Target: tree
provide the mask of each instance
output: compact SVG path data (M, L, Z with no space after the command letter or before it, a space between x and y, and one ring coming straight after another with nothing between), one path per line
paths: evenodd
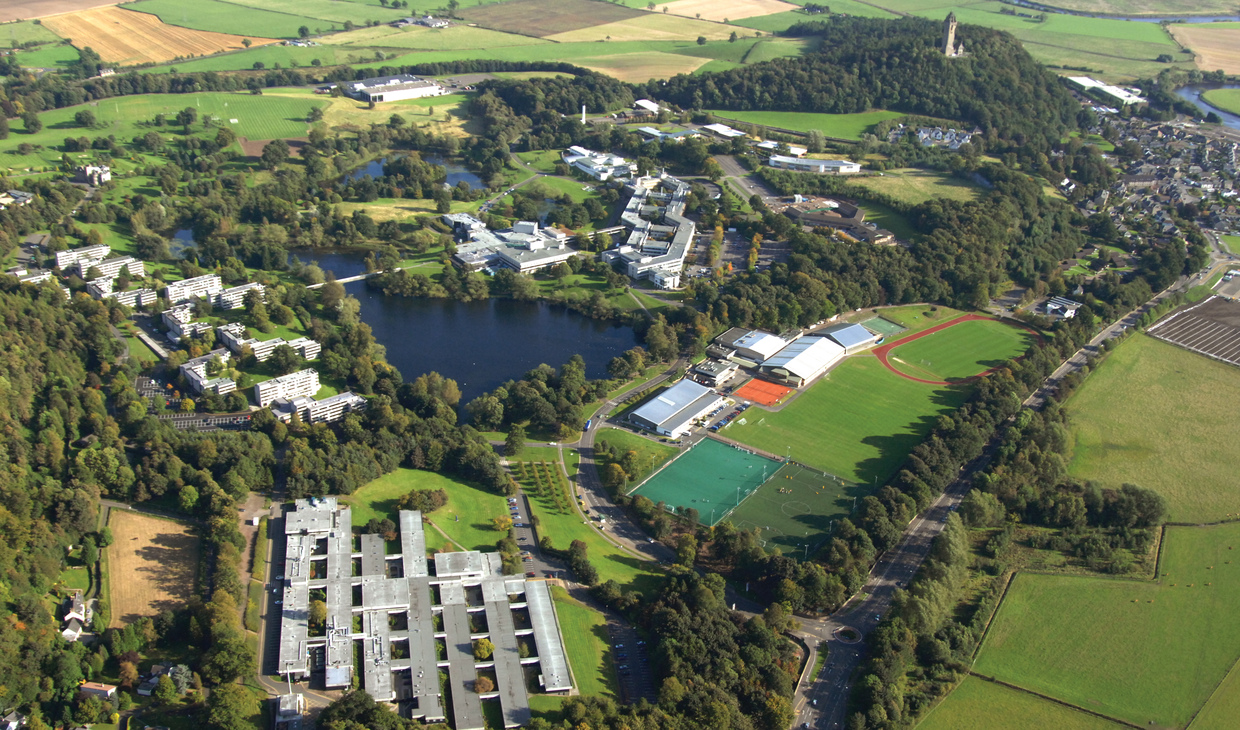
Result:
M321 600L310 601L309 608L309 615L308 620L311 625L317 626L321 626L325 625L327 618L327 607L325 602Z
M309 37L310 33L310 29L306 26L303 25L298 28L298 34L300 38L305 38Z
M698 543L697 539L691 534L686 533L679 536L677 540L677 562L682 565L690 567L694 564L697 555Z
M261 160L264 167L270 170L273 170L286 160L289 156L290 149L288 143L282 139L276 139L264 146L261 155Z
M514 423L511 428L505 440L505 455L511 457L520 455L524 449L526 438L525 428L519 423Z
M247 38L246 38L242 40L242 44L244 47L249 48L252 44L251 40Z
M22 114L22 118L26 132L30 134L34 134L39 132L43 126L38 116L35 112L29 111Z
M485 694L494 691L495 687L493 682L488 676L480 676L475 680L474 689L477 694Z
M697 43L699 46L703 46L707 43L707 39L703 36L699 36L697 39Z
M321 107L316 106L311 109L307 118L310 123L318 122L323 119L324 113Z
M82 110L75 113L74 120L78 126L86 128L93 128L96 124L96 118L92 111L86 110Z
M187 107L177 113L175 119L176 123L182 126L185 134L189 134L191 125L197 121L197 112L195 108L191 107Z
M732 43L736 42L738 39L738 35L734 30L730 35L728 40L731 44Z
M0 140L7 139L9 136L10 131L8 119L6 117L4 113L0 113Z
M135 663L127 661L121 661L119 667L119 680L120 686L130 689L136 687L139 681L139 675Z
M172 679L165 674L159 677L154 690L153 695L158 703L166 706L175 703L179 697Z
M276 372L280 375L288 374L300 369L302 362L301 356L290 346L285 343L276 347L270 356L269 361Z
M504 515L493 518L492 521L493 527L496 531L506 533L512 529L514 523L511 516Z
M479 661L484 661L492 656L494 651L494 645L488 638L481 638L474 643L473 651L475 658Z
M233 730L251 725L250 718L258 713L259 709L253 695L249 691L237 684L226 684L213 690L207 702L206 722L214 730Z

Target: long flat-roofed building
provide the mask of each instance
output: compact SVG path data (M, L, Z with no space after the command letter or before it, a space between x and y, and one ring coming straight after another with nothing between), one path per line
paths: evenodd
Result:
M631 231L625 243L602 254L602 259L608 263L618 261L624 265L627 275L636 280L649 280L661 289L673 289L680 285L681 272L696 231L695 223L684 216L686 200L691 188L688 184L672 176L662 174L658 177L646 176L630 182L626 187L631 196L619 219Z
M523 273L529 273L548 268L571 258L579 252L569 246L569 233L558 229L541 227L537 222L527 221L516 222L510 229L492 231L481 221L467 214L446 214L441 218L452 227L460 240L452 260L458 267L473 271L507 268Z
M222 395L236 391L236 384L233 380L223 377L213 377L208 374L207 368L213 359L218 358L222 363L226 363L231 359L231 355L227 349L220 348L197 358L192 359L181 365L180 371L189 383L192 390L200 394L211 394Z
M259 383L255 385L255 397L260 408L268 406L278 398L291 399L299 397L310 397L317 393L320 388L319 376L316 370L308 368L302 370Z
M379 103L441 95L446 92L440 85L409 74L381 77L373 77L351 82L343 82L339 85L346 94L363 101Z
M209 274L167 284L165 291L165 296L171 303L176 304L198 298L211 298L223 290L223 285L219 275Z
M772 167L788 170L821 174L855 174L861 171L860 164L845 160L834 160L803 158L776 154L772 154L769 159L768 164Z
M610 179L628 177L636 173L637 168L636 164L622 157L607 153L594 151L578 146L571 146L562 153L563 161L594 179L601 181L606 181Z
M785 339L772 334L758 330L750 330L742 328L732 328L716 338L715 343L735 351L734 356L755 363L760 364L780 351L789 343Z
M828 337L844 348L846 354L850 355L873 346L882 340L882 336L871 331L859 324L843 323L824 328L813 333L812 335Z
M103 260L111 253L111 247L102 244L63 251L55 252L56 267L66 271L77 266L80 262L95 262Z
M440 672L447 671L446 685L452 696L452 726L457 730L484 730L483 701L498 701L505 727L519 727L531 721L526 678L537 679L545 692L568 692L572 687L563 640L547 583L501 574L498 554L474 552L440 553L429 563L421 513L414 511L399 512L399 553L392 554L381 535L362 535L359 542L352 533L350 508L330 497L298 500L285 517L285 563L283 567L279 673L298 682L320 672L327 688L346 688L357 678L362 689L377 701L398 703L402 715L428 722L444 722L448 715L440 688ZM489 668L497 680L493 691L479 695L474 684L480 668ZM324 625L310 625L309 607L314 595L328 606ZM495 647L492 656L480 663L472 653L473 641L487 637ZM437 645L441 642L446 651L441 659Z
M364 411L368 405L366 399L349 391L318 400L308 397L275 400L271 405L274 416L287 423L291 420L295 412L303 423L333 422L339 420L349 413Z
M799 387L819 377L845 356L845 348L828 337L804 337L793 342L762 363L761 371L765 376L792 386Z
M250 291L256 291L261 295L265 290L262 284L252 282L241 285L221 290L215 296L214 303L219 307L225 309L235 309L244 306L244 299L246 294Z
M684 379L656 395L631 413L628 419L638 426L662 435L677 438L690 430L694 420L712 410L723 401L722 397L710 388L688 379Z

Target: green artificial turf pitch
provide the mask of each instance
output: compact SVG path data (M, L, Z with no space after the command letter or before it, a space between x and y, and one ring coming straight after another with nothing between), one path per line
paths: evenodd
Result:
M1019 573L1010 585L974 666L975 672L1143 727L1183 727L1212 694L1240 656L1240 614L1235 609L1240 597L1240 523L1201 527L1168 527L1165 532L1158 580L1152 581Z
M761 528L763 540L779 546L794 557L811 556L829 536L834 520L849 513L854 503L854 495L864 494L864 487L846 484L837 477L794 463L786 463L774 475L732 512L728 519L737 527L744 530Z
M1024 353L1033 344L1035 337L1026 329L993 320L970 320L939 330L891 350L889 360L898 370L912 376L926 379L951 381L973 377Z
M781 464L770 459L712 439L705 439L684 453L632 492L633 496L643 496L656 503L663 502L668 506L697 509L702 524L714 525L753 493L777 471Z

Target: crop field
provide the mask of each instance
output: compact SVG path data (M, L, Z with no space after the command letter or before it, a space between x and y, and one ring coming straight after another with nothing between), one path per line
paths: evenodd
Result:
M1196 63L1198 68L1211 71L1221 69L1230 75L1240 73L1240 29L1233 24L1229 27L1214 27L1207 25L1176 24L1171 27L1171 34L1183 45L1193 50L1197 54ZM1217 92L1207 92L1212 95Z
M106 62L123 64L158 63L184 57L212 54L228 50L243 49L243 37L164 24L158 16L110 6L46 18L43 24L64 38L74 40L80 47L91 46ZM252 44L263 45L274 41L262 37L248 36Z
M1115 349L1064 405L1071 417L1074 448L1068 471L1079 480L1091 479L1110 486L1132 483L1158 491L1168 501L1169 519L1180 522L1215 521L1240 512L1240 494L1235 487L1234 465L1240 457L1240 446L1233 437L1235 416L1240 410L1240 370L1143 335L1136 335Z
M708 110L717 116L752 124L788 129L797 132L808 132L815 129L820 131L826 136L859 141L861 135L879 122L904 116L903 113L883 110L849 114L826 114L806 112Z
M711 40L726 40L736 29L727 25L659 13L645 13L639 16L545 36L549 40L561 42L618 41L655 41L696 40L699 36Z
M1125 726L1013 689L975 677L969 676L917 725L918 730L1024 730L1028 728L1055 728L1059 730L1122 730Z
M495 550L495 544L503 535L492 528L491 518L508 514L504 497L473 484L456 480L437 473L405 468L401 468L363 486L342 500L352 506L352 519L354 526L363 526L373 518L387 518L398 523L397 504L401 497L415 489L444 489L449 495L448 503L444 507L424 516L424 520L434 524L455 541L470 550ZM434 529L428 526L426 530L429 545L441 540Z
M932 199L943 198L965 202L977 200L983 191L978 185L964 179L934 171L911 168L885 171L881 176L873 175L856 178L853 182L874 191L886 194L911 204L919 204Z
M165 23L184 27L243 36L257 29L261 29L266 37L286 38L297 38L299 26L308 26L312 32L327 31L334 25L303 16L268 11L256 8L246 8L219 0L195 0L191 3L180 0L141 0L123 7L128 10L157 15Z
M408 11L380 6L377 2L364 4L353 2L341 2L337 0L226 0L227 2L271 12L306 17L315 20L343 25L347 20L362 25L370 21L389 23L409 15Z
M116 0L18 0L14 2L6 2L0 9L0 23L41 18L52 15L77 12L91 8L115 4Z
M897 370L911 376L930 380L951 381L969 378L996 367L1028 350L1035 338L1031 332L1021 327L989 319L976 319L961 322L922 336L905 344L897 344L887 355L888 359Z
M1114 15L1149 15L1164 16L1175 15L1230 14L1235 12L1235 4L1226 0L1056 0L1055 7L1094 13L1104 13Z
M486 28L541 37L637 17L645 13L619 5L607 4L585 0L512 0L501 4L483 6L457 13L463 18Z
M791 446L792 459L837 475L848 481L870 484L887 479L897 469L910 451L924 438L938 416L955 410L970 392L967 386L931 386L894 375L872 356L850 357L779 412L772 413L753 408L721 432L723 436L781 455Z
M796 10L799 6L780 0L676 0L660 6L659 11L665 10L671 14L699 18L705 20L720 22L773 14Z
M183 606L192 595L199 553L199 542L188 525L123 509L115 509L110 512L109 523L115 541L108 547L109 598L113 627L123 626L145 616L151 616Z
M1149 581L1019 573L1013 581L989 631L974 668L976 672L1140 726L1182 727L1211 695L1240 656L1240 615L1234 609L1240 597L1240 560L1233 548L1240 544L1240 523L1205 527L1168 527L1165 532L1159 580Z
M636 83L656 79L669 78L682 73L692 73L707 62L707 59L660 52L638 52L623 54L579 58L574 63L614 77L622 81Z
M384 25L327 37L324 42L331 45L344 44L348 45L402 49L444 50L461 49L489 48L538 44L547 42L530 36L502 32L479 27L453 26L442 29L433 29L420 26L399 29ZM354 36L363 32L365 36Z

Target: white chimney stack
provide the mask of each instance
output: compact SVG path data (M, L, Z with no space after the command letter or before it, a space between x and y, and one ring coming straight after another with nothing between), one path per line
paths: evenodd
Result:
M586 105L582 104L582 118L581 120L584 125L586 121Z

